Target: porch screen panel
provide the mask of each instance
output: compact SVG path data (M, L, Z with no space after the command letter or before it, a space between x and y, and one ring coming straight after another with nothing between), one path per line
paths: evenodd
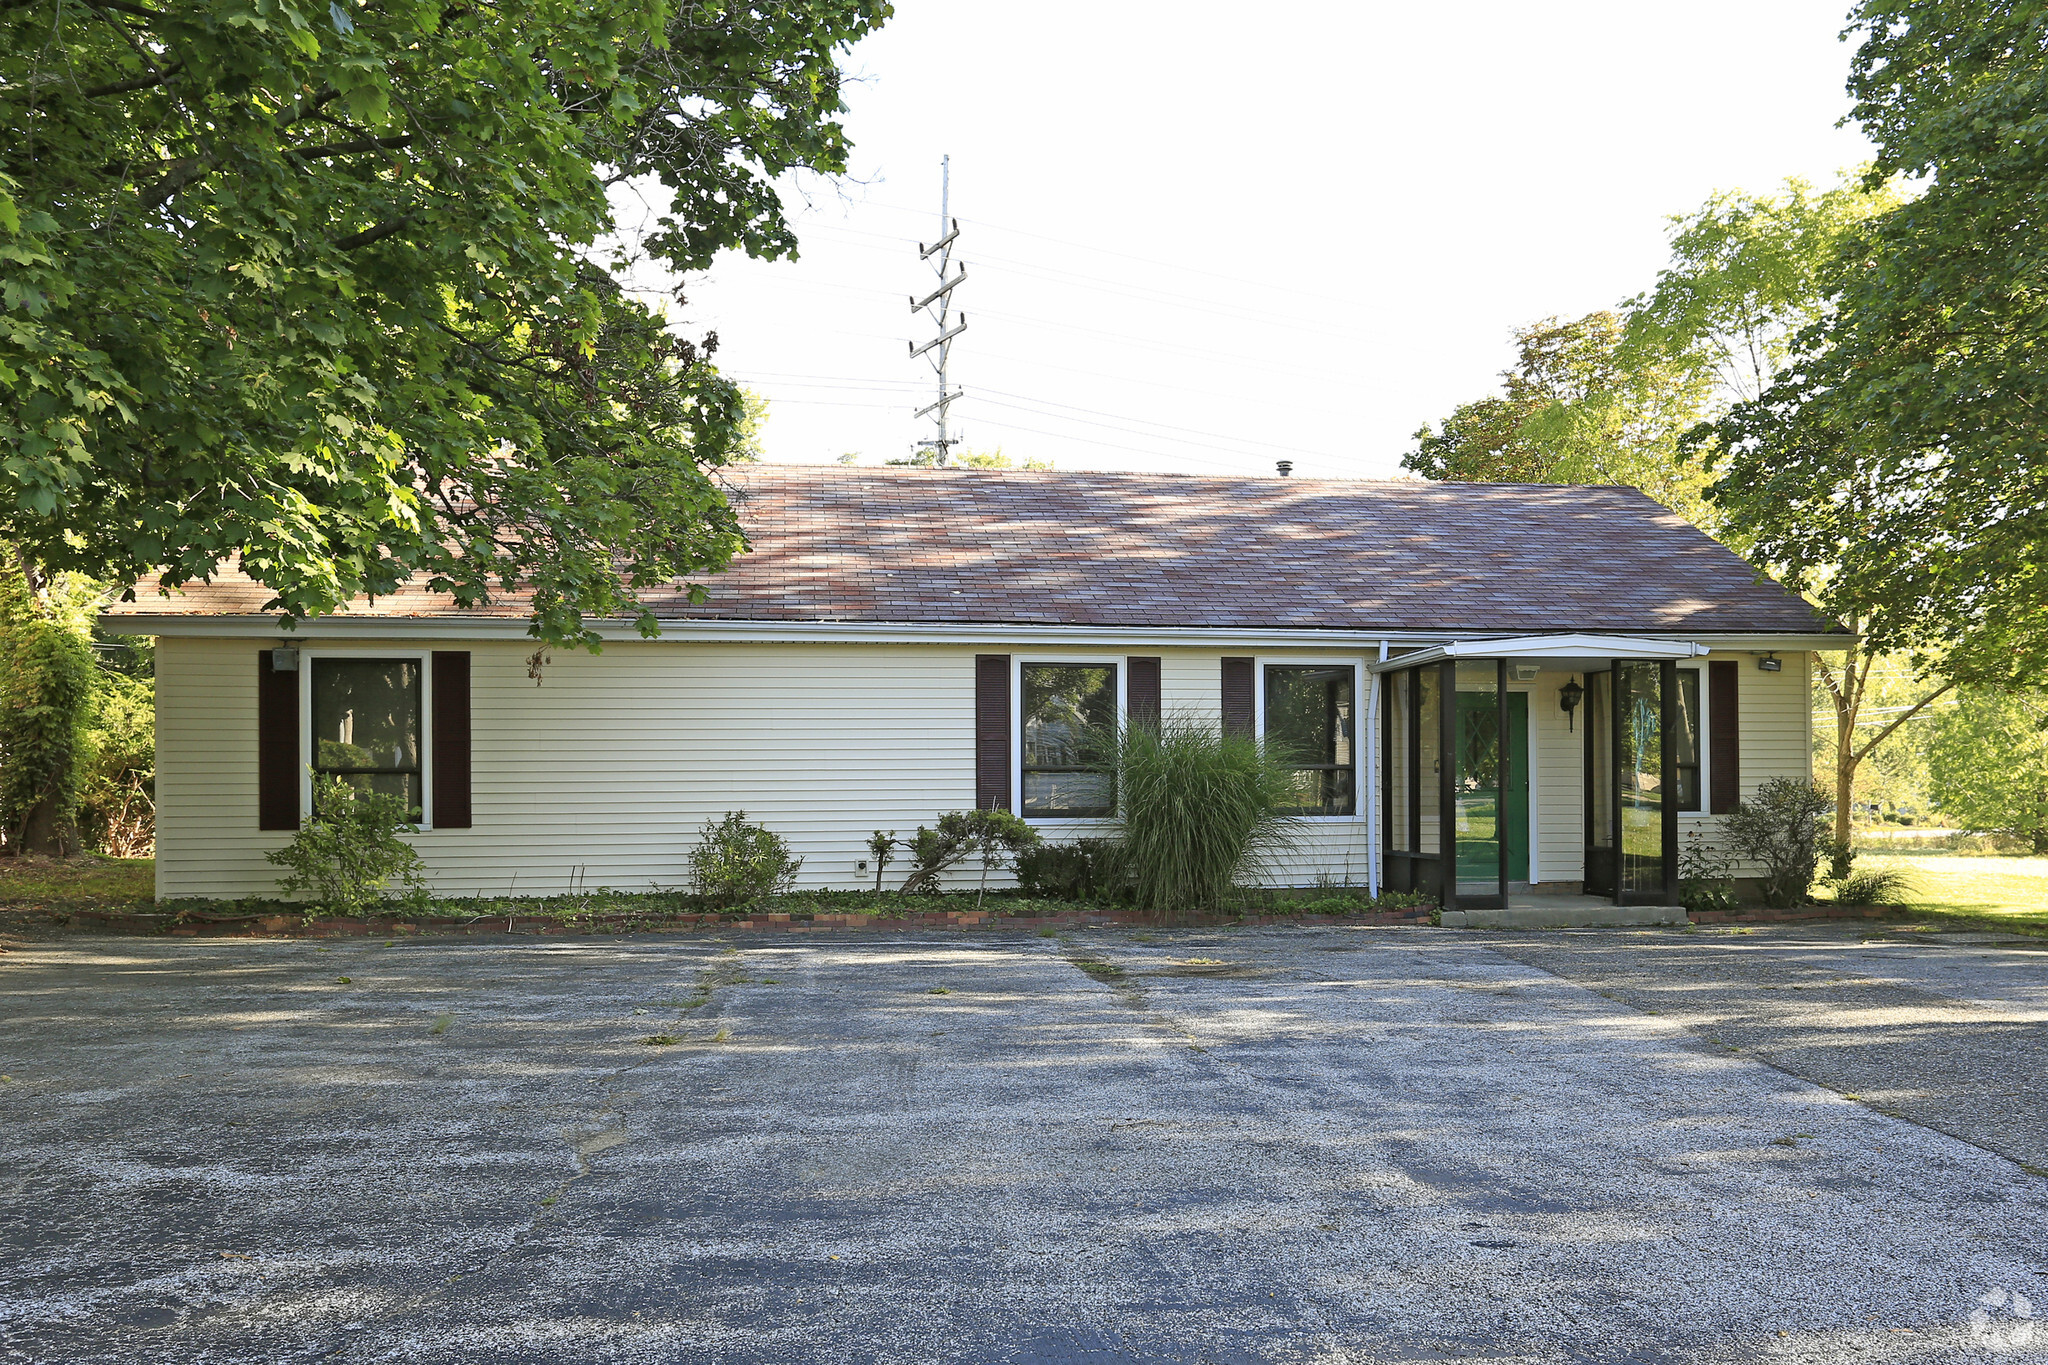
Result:
M1442 771L1442 739L1443 690L1439 670L1432 666L1415 670L1408 675L1415 679L1416 705L1419 716L1416 751L1416 769L1420 779L1415 793L1419 823L1415 851L1424 854L1442 853L1440 775Z
M1410 800L1411 728L1414 687L1412 674L1404 671L1383 677L1385 730L1381 766L1383 777L1387 848L1394 852L1414 852L1414 841L1411 820L1414 808Z
M1503 784L1500 714L1499 664L1495 659L1456 665L1456 743L1454 782L1457 892L1462 896L1494 896L1500 893Z
M1620 816L1620 888L1625 892L1657 891L1664 886L1664 805L1670 794L1663 791L1663 747L1661 665L1651 662L1622 662L1615 665Z
M1588 675L1585 722L1588 731L1589 813L1589 843L1595 848L1612 848L1614 840L1614 774L1613 673L1604 671Z

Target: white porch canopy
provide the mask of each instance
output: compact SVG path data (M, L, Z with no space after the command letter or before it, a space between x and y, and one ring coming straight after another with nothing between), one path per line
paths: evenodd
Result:
M1573 633L1460 641L1386 658L1369 666L1373 672L1382 673L1450 659L1524 659L1576 664L1624 659L1657 660L1701 657L1711 652L1707 646L1691 641L1612 635Z

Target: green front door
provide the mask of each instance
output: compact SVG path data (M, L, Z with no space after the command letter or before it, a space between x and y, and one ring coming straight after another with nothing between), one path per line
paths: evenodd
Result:
M1527 882L1529 874L1528 693L1509 692L1507 698L1509 732L1507 749L1508 783L1504 813L1498 787L1475 786L1457 791L1457 875L1460 882L1492 880L1497 874L1500 838L1504 830L1508 846L1508 881ZM1459 772L1486 773L1498 771L1495 762L1477 760L1482 753L1490 758L1498 739L1498 713L1493 693L1461 693L1457 696L1459 753L1476 759Z

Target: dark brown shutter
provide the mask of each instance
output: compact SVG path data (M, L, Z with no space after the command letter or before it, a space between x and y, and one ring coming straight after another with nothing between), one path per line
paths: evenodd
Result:
M275 670L270 649L257 652L257 701L258 821L260 830L298 830L300 821L299 673ZM309 661L301 654L300 667L309 666Z
M975 775L977 808L1008 810L1011 806L1011 660L1009 655L976 655L975 660Z
M1254 732L1255 709L1254 690L1254 659L1247 657L1224 657L1221 661L1221 707L1222 727L1225 734L1251 736Z
M1736 662L1716 662L1707 664L1710 792L1710 814L1724 814L1733 810L1740 801L1739 666Z
M1128 720L1133 724L1157 728L1161 720L1162 701L1161 658L1132 656L1127 659L1126 708Z
M435 651L432 655L432 715L431 719L432 785L432 827L462 829L472 827L471 654L466 651Z

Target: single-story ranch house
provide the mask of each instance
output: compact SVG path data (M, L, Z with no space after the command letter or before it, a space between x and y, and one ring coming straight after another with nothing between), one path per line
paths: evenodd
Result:
M313 768L406 793L424 815L416 840L435 888L452 895L678 886L704 820L740 809L791 841L805 887L871 887L866 838L977 805L1018 811L1055 840L1100 830L1113 796L1073 751L1074 724L1195 712L1280 745L1294 763L1308 834L1280 880L1433 889L1453 908L1487 908L1545 890L1594 893L1621 905L1671 905L1679 845L1768 778L1810 772L1810 652L1843 648L1842 629L1660 505L1629 488L756 465L727 472L755 546L694 605L680 589L655 598L664 633L647 642L621 622L600 655L558 651L536 684L520 599L464 612L423 591L404 591L285 632L262 608L268 591L237 576L112 608L106 626L158 638L158 894L171 897L273 894L278 870L264 860L307 815Z

